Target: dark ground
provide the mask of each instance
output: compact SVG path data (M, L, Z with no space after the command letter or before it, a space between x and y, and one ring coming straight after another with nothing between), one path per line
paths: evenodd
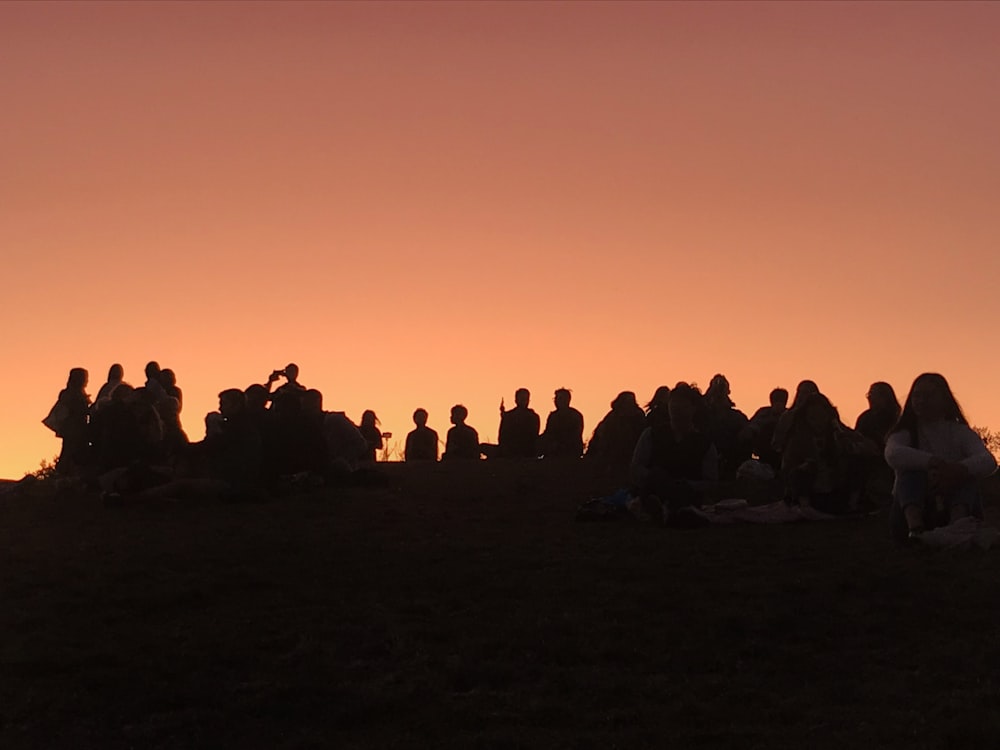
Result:
M891 546L883 517L787 526L663 530L627 522L574 523L576 504L609 487L579 468L557 471L538 463L507 467L485 462L470 467L388 465L390 487L317 494L260 504L103 508L96 497L52 499L43 492L0 498L0 748L460 747L465 748L810 747L991 748L1000 746L997 681L1000 645L996 600L1000 553L924 554ZM986 519L1000 524L994 500Z

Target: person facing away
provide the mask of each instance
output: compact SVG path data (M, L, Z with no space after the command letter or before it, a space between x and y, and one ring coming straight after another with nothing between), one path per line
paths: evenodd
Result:
M661 513L668 522L670 514L703 501L706 493L718 479L718 455L711 439L698 428L696 417L701 405L701 395L690 385L680 382L671 393L666 408L657 408L652 424L643 431L636 445L630 468L631 479L640 497L644 500L655 497L656 507L654 515Z
M124 374L123 366L115 362L109 369L107 380L100 388L95 399L95 404L106 404L110 398L115 389L123 382Z
M409 432L406 438L404 452L404 458L405 462L416 461L438 461L438 434L432 429L427 427L428 413L424 408L417 408L413 414L413 420L415 424L415 429Z
M704 429L719 452L720 462L720 479L733 479L740 464L751 456L750 444L744 440L744 429L749 421L745 414L736 408L730 396L731 390L729 380L723 374L715 374L703 398L705 424Z
M813 380L801 380L797 386L792 403L779 418L775 428L772 440L772 448L779 454L783 452L790 428L796 412L809 396L821 392Z
M62 410L62 419L58 426L57 436L62 438L62 447L57 463L58 473L71 474L77 471L87 463L89 448L89 427L88 418L90 410L90 397L86 392L89 376L87 369L77 367L70 370L66 386L59 394L57 400L57 407Z
M540 437L541 454L546 458L579 458L583 452L583 442L584 420L583 415L576 409L570 406L572 393L566 388L559 388L554 393L555 410L549 413L544 431Z
M774 469L776 473L780 470L781 456L773 447L774 432L781 417L786 412L789 393L785 388L775 388L770 392L768 406L761 407L753 414L744 430L744 438L760 461L769 465Z
M446 445L442 460L480 460L480 445L477 431L465 423L469 412L464 405L459 404L452 407L450 415L450 420L453 426L449 429L446 438Z
M923 373L916 378L904 403L900 417L887 438L885 459L895 472L891 525L893 537L898 541L918 539L925 530L950 523L970 515L982 519L982 507L977 481L992 474L998 465L983 441L971 428L946 379L938 373Z
M655 411L661 408L664 410L663 414L666 414L669 398L671 391L670 387L665 385L660 385L656 390L645 408L646 418L646 427L651 426L656 419Z
M160 371L160 381L167 396L176 399L178 403L178 413L183 407L183 392L177 385L176 375L172 369L165 368Z
M362 415L359 427L358 428L365 439L367 448L362 462L371 463L376 463L376 452L383 447L382 433L380 427L380 421L373 410L365 410Z
M638 404L634 392L626 391L619 393L611 403L609 412L596 427L587 450L587 457L600 462L606 469L623 469L629 467L638 439L646 427L646 414Z
M519 388L515 393L515 408L505 411L501 403L501 418L498 439L498 456L506 458L537 458L540 421L538 414L529 407L531 393L525 388Z
M159 364L155 361L151 361L146 364L144 371L146 376L146 381L144 385L154 403L157 403L166 398L167 394L161 382L162 376L162 372Z

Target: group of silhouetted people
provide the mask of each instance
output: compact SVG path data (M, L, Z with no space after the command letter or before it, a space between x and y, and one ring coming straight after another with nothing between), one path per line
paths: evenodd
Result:
M610 476L628 477L633 493L665 521L703 502L720 483L741 479L775 483L785 501L836 514L878 505L880 495L895 497L896 535L902 538L964 515L981 513L975 482L997 468L993 456L967 422L944 376L927 372L916 379L902 407L889 383L873 382L868 391L869 407L850 428L814 381L801 381L789 406L789 392L778 387L750 418L734 406L727 377L715 374L704 393L688 382L658 388L644 409L632 391L619 393L585 445L583 415L571 405L571 391L558 388L543 429L525 388L516 390L513 409L501 405L497 444L480 443L477 431L467 423L468 409L454 405L443 451L439 456L439 438L422 407L413 413L414 428L406 437L403 457L407 462L500 459L585 459ZM218 411L207 414L205 440L192 445L180 424L183 395L173 372L150 361L142 387L126 384L121 365L113 365L93 404L86 392L88 371L75 367L45 423L63 439L58 471L98 477L118 472L117 487L143 488L181 476L204 478L232 488L274 487L290 477L308 476L332 484L373 463L384 440L375 411L365 411L358 426L342 412L324 411L322 394L299 383L299 369L294 363L271 373L266 382L220 392Z

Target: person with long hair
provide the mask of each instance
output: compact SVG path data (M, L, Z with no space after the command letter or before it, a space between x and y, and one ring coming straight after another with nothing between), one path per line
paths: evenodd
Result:
M376 451L383 448L382 433L380 427L380 421L373 410L365 410L362 414L359 429L366 442L366 451L363 460L364 463L373 464L376 462Z
M90 398L86 391L90 375L86 369L77 367L70 370L66 386L59 394L57 402L62 412L57 436L61 437L63 442L57 465L59 473L72 474L78 471L87 461L89 448L89 434L88 417L90 409Z
M786 489L786 501L792 504L813 507L822 512L840 514L850 509L855 500L852 496L860 480L853 460L854 440L849 430L842 426L838 413L827 397L820 393L814 393L805 397L793 416L782 455L781 471Z
M967 516L983 517L977 482L995 472L997 463L983 441L971 428L946 379L938 373L923 373L916 378L905 401L900 417L887 439L884 457L895 473L893 512L891 519L893 537L898 540L918 539L925 530L950 523Z

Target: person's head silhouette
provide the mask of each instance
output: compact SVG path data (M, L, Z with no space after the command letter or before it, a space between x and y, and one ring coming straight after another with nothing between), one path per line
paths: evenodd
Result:
M517 407L524 408L528 407L530 400L530 391L526 388L519 388L515 393L515 403Z
M86 387L89 381L89 374L87 370L83 368L71 368L67 382L67 389L81 391Z
M219 411L224 419L228 420L239 415L245 410L246 402L246 398L244 393L238 389L233 388L225 390L219 393Z
M774 388L769 395L769 402L771 406L778 409L782 409L786 408L789 396L789 394L787 390L783 388Z
M450 418L451 423L457 426L464 424L468 416L468 409L463 405L459 404L451 407Z
M554 397L553 399L556 409L564 409L570 406L572 395L568 389L564 388L559 388L554 393Z
M299 374L299 367L294 363L290 363L285 366L284 372L288 382L293 383L297 383L297 379Z
M414 411L412 419L417 427L423 427L426 425L428 418L428 413L424 408L419 408Z

